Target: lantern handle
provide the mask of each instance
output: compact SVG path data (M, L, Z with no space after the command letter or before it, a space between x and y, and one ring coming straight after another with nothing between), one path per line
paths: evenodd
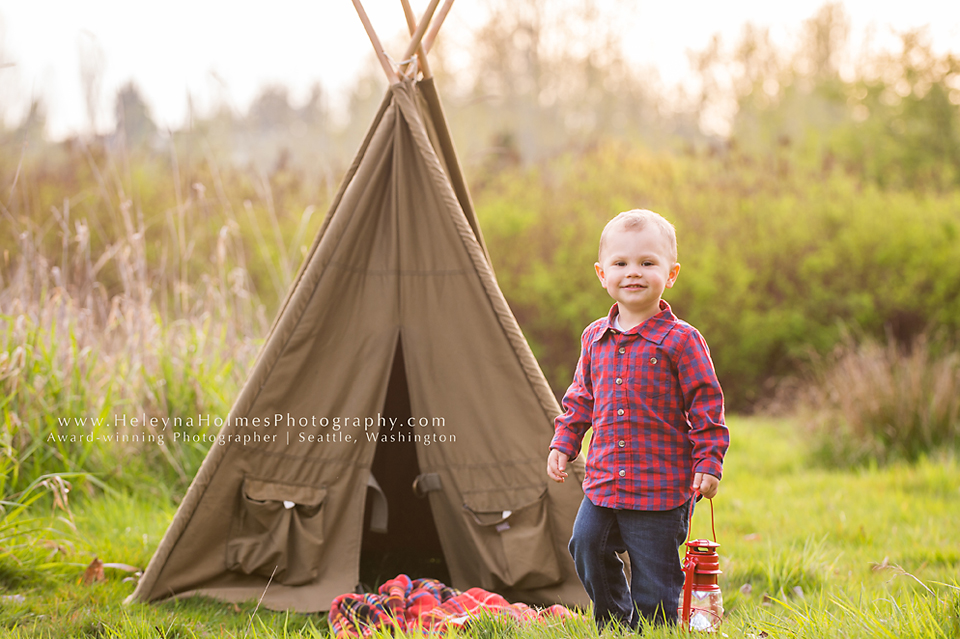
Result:
M690 501L690 512L688 524L688 536L687 541L689 542L692 537L692 522L694 511L694 507L697 499L693 496ZM707 500L710 504L711 520L711 529L713 537L713 540L716 544L717 538L715 529L714 510L712 499L708 498Z

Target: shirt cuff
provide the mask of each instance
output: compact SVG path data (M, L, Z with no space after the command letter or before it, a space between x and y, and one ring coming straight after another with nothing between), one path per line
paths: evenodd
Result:
M694 470L695 473L703 473L711 475L718 479L722 479L722 464L715 460L706 459L698 461L695 465Z
M580 452L579 449L573 447L555 437L550 446L550 450L557 450L562 453L567 455L568 461L572 461L578 457Z

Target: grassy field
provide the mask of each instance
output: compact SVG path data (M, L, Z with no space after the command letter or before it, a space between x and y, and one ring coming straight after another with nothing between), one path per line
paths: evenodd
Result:
M954 54L938 54L922 30L903 33L900 53L864 56L851 77L834 66L846 19L837 3L826 4L804 26L796 50L774 51L757 30L746 29L741 44L700 54L705 88L728 76L737 110L729 139L700 134L696 122L723 92L701 95L699 110L668 115L646 75L627 74L620 57L592 54L571 65L572 47L551 59L508 14L507 7L483 29L482 86L450 82L448 112L498 282L553 389L565 389L573 373L581 330L611 305L592 270L600 228L616 211L650 206L676 223L684 268L667 301L707 337L731 412L793 414L794 418L731 418L733 444L716 510L727 615L725 634L738 637L960 637L960 148L960 63ZM336 185L379 102L379 90L362 77L342 127L323 114L319 91L308 107L293 110L282 87L267 89L245 116L224 111L162 136L136 135L125 118L115 135L46 141L41 101L15 130L0 124L0 548L0 637L71 637L330 636L326 619L203 600L124 607L136 577L110 563L145 567L206 452L204 444L127 442L110 447L93 443L102 430L137 432L114 416L226 415L336 192ZM466 633L476 639L596 636L588 621L524 631L487 618ZM94 556L107 563L104 580L87 585L81 578ZM694 534L707 537L709 521L700 509ZM647 636L681 636L678 629L651 629ZM92 438L59 439L69 430Z
M918 463L851 472L822 469L810 457L804 435L792 421L760 418L731 418L732 443L721 493L715 501L717 533L721 546L722 587L728 616L723 630L731 637L960 637L960 469L954 458L922 459ZM7 561L0 563L0 634L17 637L248 637L329 636L325 617L258 610L254 602L240 606L205 600L124 607L121 602L135 587L127 572L107 567L105 581L84 586L81 576L92 558L143 567L155 549L176 507L165 491L147 486L136 496L108 493L72 503L73 530L62 510L41 548L50 563L41 576ZM589 622L520 630L495 620L484 620L467 633L470 637L592 636ZM693 521L695 536L709 536L709 518L702 508ZM677 629L647 629L647 637L680 636Z

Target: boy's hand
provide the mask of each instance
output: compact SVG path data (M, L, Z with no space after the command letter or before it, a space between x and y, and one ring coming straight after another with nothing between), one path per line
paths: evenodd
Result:
M694 481L692 486L693 490L697 491L704 497L708 499L715 497L718 492L719 484L720 480L715 476L705 473L697 472L694 477Z
M560 483L564 482L567 475L565 471L569 456L556 449L551 449L550 453L548 457L547 472L548 476L555 481Z

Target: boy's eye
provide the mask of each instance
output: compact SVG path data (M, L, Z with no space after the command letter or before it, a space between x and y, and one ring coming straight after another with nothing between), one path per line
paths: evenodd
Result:
M623 261L616 261L614 264L617 266L624 266L626 263Z

